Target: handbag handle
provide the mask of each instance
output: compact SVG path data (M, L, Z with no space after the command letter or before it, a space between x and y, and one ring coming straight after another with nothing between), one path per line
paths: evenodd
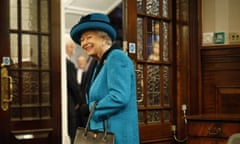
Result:
M89 115L88 118L84 132L84 136L87 136L88 129L90 121L90 120L95 109L97 104L97 102L95 102L92 107ZM104 122L104 135L103 140L105 141L107 136L107 132L108 124L107 120L104 120L105 124Z

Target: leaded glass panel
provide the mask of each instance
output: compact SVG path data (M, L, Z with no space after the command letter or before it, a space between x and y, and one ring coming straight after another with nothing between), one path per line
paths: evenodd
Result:
M22 86L21 84L22 88L22 104L39 104L39 76L38 72L29 72L25 71L27 72L22 72Z
M26 34L22 35L22 61L23 65L21 66L26 67L34 67L38 66L38 37L34 35L33 35Z
M150 15L152 15L159 16L160 14L160 8L159 10L160 4L159 0L147 0L146 3L146 13Z
M144 12L143 11L143 1L141 0L137 0L137 11L140 13Z
M49 72L42 72L41 74L41 78L42 82L41 85L42 83L41 88L42 96L41 103L45 105L49 105L50 103L50 77Z
M139 59L143 59L143 37L144 39L143 34L143 19L139 17L137 19L137 34L138 32L137 39L137 58Z
M163 0L163 10L162 8L163 12L163 17L168 17L168 9L169 11L168 6L168 0Z
M160 80L160 66L156 65L151 65L149 64L147 68L147 72L148 76L147 78L148 82L148 105L160 105L160 91L161 93L160 87L161 83L160 82L161 78Z
M16 34L10 34L10 44L11 50L10 48L11 54L11 59L14 64L18 63L18 57L19 59L18 54L18 35ZM16 67L18 66L17 64Z
M20 120L21 114L21 109L17 108L13 106L11 108L11 120Z
M160 111L158 110L149 110L147 113L147 119L148 123L159 122L161 122L160 113Z
M40 118L40 114L39 109L38 107L25 107L27 108L22 108L22 119L25 120L36 120Z
M160 22L158 20L150 19L147 21L147 49L148 59L150 55L154 53L151 52L153 52L152 50L154 42L155 43L159 43L160 41ZM159 61L159 58L158 59Z
M11 105L16 105L14 106L18 105L19 107L20 103L20 99L18 91L19 93L19 86L18 88L19 82L19 73L16 71L10 71L10 75L11 75L13 82L12 80L13 88L12 86L13 90L12 93L13 91L13 102L12 100ZM12 65L13 67L16 65Z
M163 120L165 123L171 122L170 121L170 111L168 110L164 110L163 113L164 116L162 117L164 117Z
M169 104L169 70L168 66L164 66L163 69L163 81L164 95L164 105L165 105L169 106L170 102Z
M145 121L144 116L144 111L139 111L138 114L138 120L141 124L142 123Z
M40 18L41 16L41 32L43 32L47 33L49 31L48 24L48 0L41 0L40 4L41 4L40 6L41 14Z
M164 22L163 23L163 61L168 61L169 59L169 41L168 43L169 39L169 27L168 23Z
M38 11L37 5L37 1L35 0L21 0L22 4L21 13L22 18L21 20L22 26L22 30L35 31L39 30L37 29L38 27L37 23L38 17L37 11Z
M41 39L41 62L42 68L49 68L49 37L47 36L42 36Z
M18 11L18 5L17 0L11 0L9 1L10 3L10 8L11 6L10 11L10 29L17 29L18 25L17 26L18 22L18 17L17 19Z
M50 118L51 114L50 113L50 107L42 107L41 110L41 118L44 119Z
M144 82L143 69L143 65L139 64L138 63L136 73L137 79L136 77L137 83L137 101L139 105L143 105L144 103Z

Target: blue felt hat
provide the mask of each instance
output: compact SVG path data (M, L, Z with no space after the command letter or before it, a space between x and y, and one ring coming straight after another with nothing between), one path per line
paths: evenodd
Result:
M106 32L110 37L113 41L116 40L116 32L114 28L110 23L110 20L108 16L104 14L98 13L93 13L82 17L80 20L76 25L72 27L70 34L72 38L76 43L80 44L80 38L83 33L84 32L88 30L100 30Z

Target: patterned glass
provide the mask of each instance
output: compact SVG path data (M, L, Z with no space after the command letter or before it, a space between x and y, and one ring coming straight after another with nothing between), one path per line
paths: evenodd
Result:
M41 85L42 83L41 88L42 96L41 103L45 105L50 105L50 77L49 72L42 72L41 75L41 81L42 79Z
M164 96L164 105L170 106L169 105L169 68L166 66L164 66L163 69L163 82Z
M51 110L50 107L42 107L41 110L41 115L42 119L46 119L50 118L51 115L50 110Z
M33 31L37 31L38 29L37 30L38 26L37 23L38 17L37 10L38 12L37 5L37 1L35 0L21 0L22 4L21 15L22 17L21 21L22 25L22 30Z
M147 117L148 123L159 122L161 122L160 113L160 111L158 110L151 110L147 112Z
M15 121L24 120L32 120L45 119L50 118L51 114L50 86L50 80L49 63L50 59L49 50L49 41L50 37L47 35L49 32L49 0L9 0L10 12L10 19L9 23L10 31L10 53L11 59L13 63L9 72L13 79L13 101L11 104L11 120ZM20 24L22 25L18 25L18 22L21 18ZM12 31L16 29L19 31ZM17 13L20 11L20 15Z
M17 107L11 106L11 118L12 122L14 120L20 120L21 114L21 109L20 109Z
M160 7L160 3L159 0L147 0L146 3L146 13L150 15L159 16L160 12L159 5Z
M19 106L20 104L20 98L18 93L19 89L18 84L19 86L19 73L16 71L9 71L11 76L12 76L13 82L13 101L11 103L12 106ZM14 65L11 65L11 67L15 67L15 63Z
M156 65L151 65L149 64L147 68L148 78L147 76L148 84L148 105L160 105L160 84L161 86L160 79L161 81L160 76L160 66Z
M163 120L164 119L163 121L166 123L169 123L170 121L170 111L166 110L163 111L164 116Z
M41 62L42 68L49 68L49 37L47 36L42 36L41 39L42 37L41 42Z
M141 0L137 0L137 11L140 13L144 12L143 11L143 1Z
M136 77L137 83L137 96L138 100L137 100L139 105L143 105L144 103L144 84L143 69L143 65L139 64L137 66L136 73L137 79Z
M40 18L41 16L41 32L43 32L47 33L49 31L48 22L48 0L41 0L40 5L41 3L40 7L41 13Z
M168 61L169 59L169 51L168 46L169 48L169 41L168 43L169 39L169 29L168 31L169 27L168 23L164 22L163 23L163 61Z
M169 11L168 6L168 0L163 0L163 17L168 17L168 9Z
M137 34L138 32L137 39L137 58L139 59L143 59L143 37L144 39L143 34L143 19L139 17L137 19Z
M37 72L31 72L25 71L27 72L22 72L22 82L21 86L22 92L22 102L23 106L25 103L26 105L33 104L39 104L39 73Z
M30 107L32 108L27 107L26 108L22 108L22 119L25 120L36 120L40 118L40 114L39 109L38 107Z
M138 119L139 123L144 123L145 119L144 121L144 111L139 111L138 114Z

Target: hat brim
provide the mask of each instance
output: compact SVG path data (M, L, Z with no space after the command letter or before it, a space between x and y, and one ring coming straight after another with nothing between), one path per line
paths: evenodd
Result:
M105 23L99 22L84 22L86 23L77 24L72 28L70 34L73 40L80 45L80 38L83 33L89 30L100 30L106 32L110 37L113 41L116 40L116 32L114 28L110 25Z

